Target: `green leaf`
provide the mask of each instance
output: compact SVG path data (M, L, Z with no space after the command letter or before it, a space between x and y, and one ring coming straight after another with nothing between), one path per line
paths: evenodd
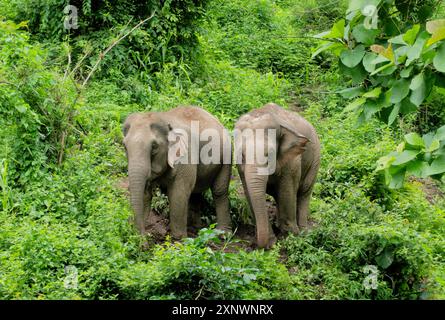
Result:
M375 98L379 97L382 91L382 89L381 87L377 87L370 91L363 94L363 97L370 98Z
M434 138L433 139L429 145L426 149L426 152L432 152L440 148L440 141Z
M400 72L400 76L403 78L408 78L410 75L413 68L413 66L411 66L409 67L404 69Z
M404 138L406 142L413 146L418 146L423 147L425 146L424 142L422 138L419 134L415 133L410 133L406 135L405 134Z
M408 95L409 91L410 82L408 80L404 79L398 79L393 85L391 89L391 97L390 99L391 103L398 103L400 102Z
M378 56L377 54L371 52L367 52L363 58L363 60L362 62L364 67L367 72L372 73L376 68L376 63L374 62Z
M415 42L413 46L412 46L408 49L407 54L406 66L409 66L414 60L419 59L421 55L426 42L429 36L427 32L423 32L421 33L420 33Z
M388 42L395 44L403 45L407 45L407 44L403 39L404 35L402 34L400 35L399 35L395 37L389 39Z
M348 88L335 92L339 94L344 98L349 99L355 98L362 94L364 90L363 91L363 87L351 87L353 88Z
M327 42L329 43L324 43L315 49L314 53L312 54L311 59L315 58L318 55L323 52L328 50L333 51L335 51L339 49L344 48L344 45L340 43L336 42Z
M420 29L420 25L418 24L415 25L403 35L403 39L407 44L412 45L413 45L416 39L416 37Z
M409 87L412 91L410 98L410 100L414 105L419 106L425 100L427 93L427 87L423 73L420 73L413 78Z
M356 66L360 63L362 59L365 54L365 49L363 45L360 45L355 48L351 50L347 50L343 51L340 55L340 59L344 65L350 68L352 68Z
M353 110L364 104L366 102L366 98L362 97L356 99L347 105L344 110L346 112L352 111Z
M401 169L397 168L398 169L389 168L388 171L389 171L388 174L390 178L389 184L389 188L393 189L397 189L403 187L404 178L405 178L406 169L404 168Z
M357 42L362 43L366 45L370 45L374 43L375 41L376 36L380 33L378 29L367 29L364 24L359 24L353 29L352 34L357 41Z
M422 178L424 178L428 176L429 164L426 162L419 160L415 160L417 161L412 161L408 163L406 168L407 170L407 174L409 175L413 175Z
M411 90L415 90L419 88L420 86L424 85L424 75L422 72L418 74L412 79L409 89L410 88Z
M362 82L368 75L368 74L362 65L360 64L353 68L349 68L342 63L340 59L339 61L339 70L340 70L342 74L349 76L352 78L352 83L354 84L358 84Z
M441 140L445 140L445 125L441 127L436 131L436 133L434 137L434 139Z
M343 38L344 36L345 24L345 20L343 19L341 19L334 24L329 33L324 33L314 36L316 37L328 39Z
M393 262L394 258L394 253L393 249L387 248L385 248L382 253L377 256L376 257L375 259L377 264L382 268L385 269L389 267Z
M436 55L433 60L433 64L436 69L441 72L445 73L445 43L443 43L438 49Z
M391 126L392 124L395 120L399 113L400 109L400 103L396 103L398 104L395 104L388 118L388 126Z
M428 175L433 175L440 174L445 172L445 155L441 155L432 162L427 172Z
M404 164L416 158L416 157L419 153L419 151L417 150L404 150L404 151L396 156L396 160L391 164L394 165L399 165Z

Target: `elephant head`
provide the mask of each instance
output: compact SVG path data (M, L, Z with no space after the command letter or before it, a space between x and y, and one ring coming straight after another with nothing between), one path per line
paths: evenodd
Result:
M303 135L286 120L272 113L257 113L253 111L241 117L237 122L235 126L236 130L235 143L236 160L240 174L244 184L245 192L256 221L257 243L259 247L266 248L269 246L269 236L271 232L269 224L269 220L266 208L266 192L268 181L273 174L279 174L280 169L288 161L300 155L305 149L305 145L309 140ZM263 162L267 157L267 163Z
M162 175L169 168L168 153L169 144L168 139L168 135L171 129L170 124L163 120L161 116L156 113L137 113L131 115L126 119L123 129L124 139L123 141L128 161L129 188L130 190L130 201L136 217L136 224L140 232L144 233L144 223L143 219L144 215L144 192L156 178Z

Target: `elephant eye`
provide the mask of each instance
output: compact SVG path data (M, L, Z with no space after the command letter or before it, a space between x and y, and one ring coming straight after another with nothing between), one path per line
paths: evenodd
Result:
M158 152L158 143L154 142L153 142L151 150L151 154L154 155Z

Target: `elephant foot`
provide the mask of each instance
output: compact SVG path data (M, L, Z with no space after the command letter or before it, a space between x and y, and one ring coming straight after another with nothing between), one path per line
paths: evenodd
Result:
M280 235L286 236L290 233L296 235L298 235L300 232L300 228L297 226L282 226L278 229L280 229Z
M276 243L277 242L277 238L273 232L269 237L269 240L267 248L268 249L272 248Z
M217 229L221 230L227 233L231 233L232 231L232 230L231 226L227 225L220 225L218 224L216 228Z
M176 240L180 240L187 237L187 231L178 231L176 230L174 231L170 229L171 231L170 234L172 238L172 239Z

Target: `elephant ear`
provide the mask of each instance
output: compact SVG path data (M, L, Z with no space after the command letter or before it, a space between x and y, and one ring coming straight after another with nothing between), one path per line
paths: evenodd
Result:
M306 149L306 144L311 141L285 120L279 120L280 128L281 129L280 136L279 149L278 153L279 161L283 164L289 160L289 159L294 158L303 153Z
M173 129L169 123L168 142L168 153L167 160L168 164L172 169L177 164L187 164L188 162L189 139L187 130L176 128Z

